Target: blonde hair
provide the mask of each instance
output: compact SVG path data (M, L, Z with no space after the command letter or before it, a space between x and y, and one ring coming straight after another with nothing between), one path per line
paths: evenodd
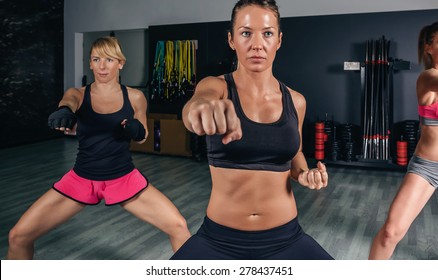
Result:
M93 50L97 53L98 56L103 57L109 57L117 59L122 63L124 64L126 62L126 58L122 52L120 44L116 37L102 37L93 42L93 43L90 50L90 57Z

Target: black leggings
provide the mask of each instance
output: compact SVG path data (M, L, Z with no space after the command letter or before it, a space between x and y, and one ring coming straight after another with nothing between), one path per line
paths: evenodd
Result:
M333 259L313 238L303 232L296 218L284 225L269 230L253 231L242 231L220 225L205 217L204 221L199 231L188 240L171 258L171 260L221 260L225 259L248 260L254 259L259 260L265 259L278 260L322 260Z

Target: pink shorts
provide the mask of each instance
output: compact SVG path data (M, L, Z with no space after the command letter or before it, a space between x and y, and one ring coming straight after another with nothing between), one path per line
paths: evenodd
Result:
M95 181L83 178L79 176L72 170L67 173L57 182L53 186L54 189L60 193L78 202L89 205L94 205L99 203L103 198L105 201L105 205L112 205L124 202L132 198L148 187L148 180L136 168L133 171L119 178L105 181Z

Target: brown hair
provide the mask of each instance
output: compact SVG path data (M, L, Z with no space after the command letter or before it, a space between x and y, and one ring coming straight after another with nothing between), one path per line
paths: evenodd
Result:
M280 16L279 9L277 5L275 0L239 0L235 5L232 11L231 21L230 32L233 37L234 33L233 35L233 29L235 25L235 20L237 12L241 9L245 7L250 5L254 5L271 10L275 15L277 17L277 21L279 30L280 32Z
M120 44L116 37L102 37L93 42L93 43L90 50L90 57L93 50L101 57L109 57L117 59L123 63L127 62L126 61L126 58L122 52Z
M422 28L419 34L418 45L418 60L420 64L423 63L426 69L429 69L433 67L433 62L431 56L425 50L426 45L428 45L432 44L434 36L438 35L438 22L436 22Z

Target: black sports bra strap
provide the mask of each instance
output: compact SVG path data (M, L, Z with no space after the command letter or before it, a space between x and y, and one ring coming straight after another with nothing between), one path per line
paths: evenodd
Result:
M121 85L122 92L124 100L124 104L129 104L126 102L129 102L129 97L127 89L125 85Z
M90 95L91 89L91 84L88 84L85 89L84 94L83 101L87 101L87 103L90 103L90 99L91 99Z
M227 92L228 94L227 99L232 99L231 94L232 96L233 88L233 79L231 75L233 75L230 73L226 73L228 74L224 74L224 77L226 81L227 85Z
M283 94L284 102L284 108L286 108L291 114L296 116L297 120L298 119L298 115L296 109L291 95L289 90L286 85L282 82L279 81L280 85L280 88Z

